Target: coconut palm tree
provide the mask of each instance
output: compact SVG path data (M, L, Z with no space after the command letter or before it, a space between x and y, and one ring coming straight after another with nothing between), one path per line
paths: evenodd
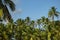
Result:
M55 7L51 7L51 8L48 14L48 17L52 18L53 24L53 28L54 26L54 19L55 15L57 18L59 16L59 12L55 10L57 9Z
M2 10L2 11L1 15L3 16L0 16L2 18L5 20L7 19L10 23L10 21L12 18L10 13L8 7L13 11L15 10L15 5L12 0L0 0L0 10Z
M51 7L50 11L48 13L48 17L51 17L52 19L53 22L54 20L54 16L58 17L59 16L59 12L57 11L55 7Z
M26 17L25 21L26 25L30 25L30 18L28 17Z
M35 28L35 22L36 21L32 20L30 26L33 28Z
M52 22L51 22L53 26L54 27L55 25L54 19L55 15L57 18L59 16L59 12L55 10L57 9L55 7L51 7L51 8L48 14L48 19L49 17L52 18ZM50 30L51 30L51 29L50 28ZM54 29L54 28L53 28L53 29Z
M51 29L49 30L49 33L48 33L49 35L48 35L49 40L51 40L52 37L52 34L50 33L51 30L54 29L53 27L55 27L54 17L57 17L58 18L59 15L59 12L58 11L57 12L55 7L51 7L50 11L49 11L49 13L48 13L48 18L51 18L52 19L52 22L50 22L50 24L48 25L48 29ZM52 27L52 26L54 26ZM51 38L50 37L51 36ZM51 28L52 28L52 29Z
M41 20L42 19L38 19L37 22L37 24L40 30Z

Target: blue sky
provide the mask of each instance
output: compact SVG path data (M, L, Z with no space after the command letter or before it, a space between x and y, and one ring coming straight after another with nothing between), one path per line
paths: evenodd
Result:
M58 9L56 10L60 12L60 0L13 0L16 6L16 11L15 12L11 12L12 16L13 19L16 20L19 18L25 19L28 15L32 20L35 20L41 18L43 16L47 17L48 16L48 12L51 7L54 6ZM12 15L12 13L13 13L13 14Z

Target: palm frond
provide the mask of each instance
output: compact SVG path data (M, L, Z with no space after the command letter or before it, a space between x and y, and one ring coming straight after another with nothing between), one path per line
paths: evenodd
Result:
M5 5L3 9L4 15L3 17L5 18L3 19L7 19L10 23L11 18L12 19L7 7Z
M51 17L52 16L52 12L50 11L49 10L48 17Z
M9 0L4 0L5 4L7 4L10 8L13 12L15 9L15 5L13 1Z

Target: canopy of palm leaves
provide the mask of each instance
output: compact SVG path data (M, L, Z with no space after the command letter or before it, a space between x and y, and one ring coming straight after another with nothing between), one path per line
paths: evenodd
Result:
M4 11L2 12L0 12L1 15L0 16L2 16L4 20L8 19L6 20L10 21L12 19L11 15L9 11L8 6L13 12L15 9L15 4L11 1L13 0L0 0L0 11ZM3 14L4 15L2 15L2 14Z

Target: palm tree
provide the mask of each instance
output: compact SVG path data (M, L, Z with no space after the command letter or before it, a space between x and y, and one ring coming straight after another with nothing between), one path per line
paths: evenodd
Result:
M59 15L59 12L58 11L57 12L55 7L51 7L50 11L49 11L49 13L48 13L48 19L50 17L52 19L52 22L50 22L51 24L48 25L48 29L50 29L48 33L48 38L49 38L49 40L51 40L52 37L52 34L50 33L51 30L55 28L50 29L52 25L54 27L55 26L54 17L56 16L58 18ZM51 35L51 38L50 38ZM51 24L53 24L51 25Z
M43 28L45 24L45 20L46 20L45 16L42 16L41 19L41 30L44 30L44 28Z
M26 17L25 21L26 25L30 25L30 18L28 17Z
M30 26L33 28L35 28L35 22L36 21L32 20Z
M2 16L5 21L7 19L10 23L10 21L12 18L10 13L8 7L13 11L15 10L15 5L12 0L0 0L0 9L2 9L3 13L4 14L0 17L2 18ZM2 13L1 12L1 14L2 14Z
M45 21L45 16L43 16L41 18L43 24Z
M38 19L37 22L37 24L40 30L41 20L42 19Z
M59 16L59 12L55 10L57 9L55 7L51 7L51 8L48 14L49 15L47 16L52 18L52 21L54 21L54 16L58 17Z
M60 12L56 11L56 8L54 7L52 7L49 12L48 15L48 17L52 18L52 22L51 22L53 27L56 27L55 26L54 17L56 16L58 19L59 13ZM55 28L51 28L53 29ZM50 30L51 30L51 29L50 28ZM51 36L52 36L52 35L51 34Z

